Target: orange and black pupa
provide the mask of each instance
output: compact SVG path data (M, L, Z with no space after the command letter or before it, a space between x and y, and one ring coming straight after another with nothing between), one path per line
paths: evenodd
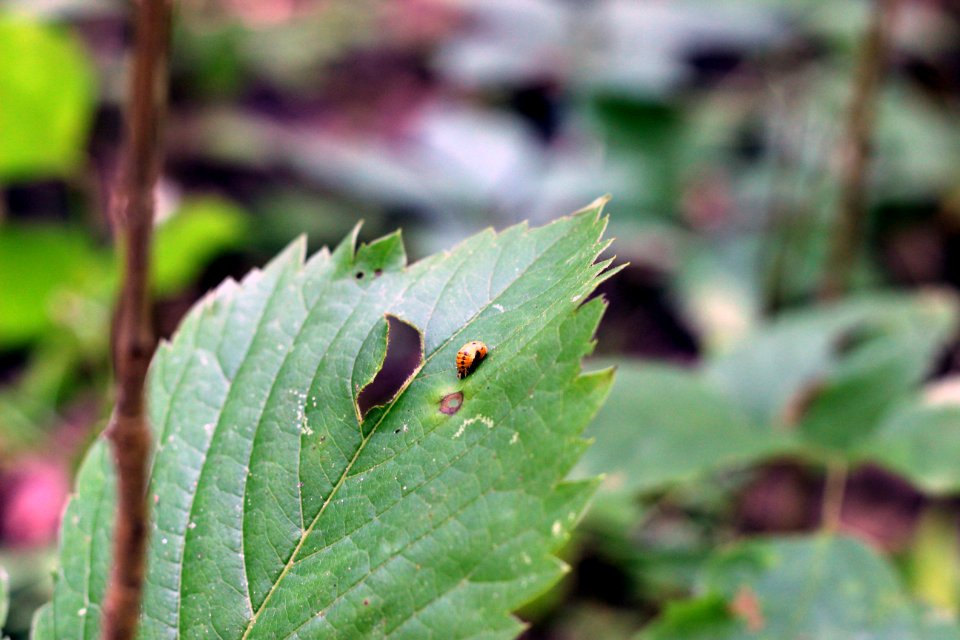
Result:
M461 347L457 354L456 359L457 375L460 379L464 378L474 371L479 365L482 360L487 356L488 350L486 345L480 341L470 341Z

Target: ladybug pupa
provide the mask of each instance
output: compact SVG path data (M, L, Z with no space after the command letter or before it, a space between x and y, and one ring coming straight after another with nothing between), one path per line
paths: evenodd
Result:
M475 370L486 356L488 352L487 346L482 341L470 341L461 347L456 356L457 378L463 379Z

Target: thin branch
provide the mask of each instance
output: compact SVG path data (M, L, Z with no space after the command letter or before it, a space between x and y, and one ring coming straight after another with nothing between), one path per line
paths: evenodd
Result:
M820 298L826 300L838 298L848 288L854 266L858 257L865 228L866 208L866 185L869 166L869 157L876 115L876 105L884 69L890 52L892 31L898 0L874 0L870 24L862 42L860 56L841 150L842 156L839 203L830 240L825 270L821 281Z
M141 0L136 9L134 50L127 116L128 139L124 157L122 182L114 204L113 218L122 239L124 263L123 283L116 314L114 357L117 379L117 402L107 432L112 445L117 472L118 497L112 567L106 594L103 618L103 639L128 640L136 636L145 570L145 557L149 516L146 495L150 437L145 411L144 384L154 342L149 316L149 262L154 213L153 191L159 175L161 156L159 140L166 102L167 70L172 0Z
M836 532L839 528L841 521L842 507L845 495L848 471L847 465L841 461L830 461L827 466L821 508L821 528L828 532Z

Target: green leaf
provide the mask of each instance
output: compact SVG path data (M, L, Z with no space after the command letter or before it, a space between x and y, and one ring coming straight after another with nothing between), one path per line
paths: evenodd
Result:
M902 640L942 638L957 638L956 624L931 621L906 594L891 565L863 544L852 539L819 536L811 538L776 538L747 542L719 554L703 572L700 598L671 608L640 636L647 640L663 639L686 640L693 638L779 640L869 638L873 640Z
M877 342L842 362L820 382L815 382L811 388L799 427L806 440L834 449L847 449L861 443L895 404L907 398L920 379L918 370L909 366L898 344Z
M32 638L91 638L98 637L103 598L110 560L111 536L113 528L115 483L109 451L102 441L90 449L77 475L75 497L71 499L64 514L60 538L60 565L57 572L54 600L38 610L33 622Z
M933 358L951 336L957 321L957 304L954 297L944 292L927 292L919 295L877 294L815 309L788 313L743 340L741 344L708 364L707 377L754 418L766 422L798 422L800 432L810 444L848 451L864 440L888 411L914 391L932 365Z
M9 603L9 577L6 571L0 566L0 631L6 623Z
M149 495L154 509L141 637L301 638L336 637L511 637L523 627L508 613L543 591L563 574L564 565L551 554L566 540L597 483L562 481L587 445L579 435L608 392L612 370L582 375L579 369L605 305L598 299L583 304L609 263L593 263L605 246L600 202L578 214L531 231L522 226L481 233L449 251L404 268L399 236L390 236L354 251L352 237L331 253L324 250L303 262L304 242L296 242L262 271L254 271L239 284L227 281L187 315L171 344L162 344L152 364L149 381L150 418L158 437ZM63 524L61 562L49 623L40 625L35 638L95 638L109 557L101 538L109 535L114 485L102 441L89 454ZM425 358L394 400L357 420L355 379L365 379L380 352L366 342L371 333L382 338L386 313L421 331ZM456 378L455 354L470 339L484 340L490 352L480 367L463 381ZM445 397L462 393L454 411L440 412ZM78 625L78 610L85 610L86 626Z
M923 507L917 523L910 546L903 555L903 562L912 593L935 609L945 612L956 612L960 603L960 551L956 543L958 528L956 519L950 508L943 503L934 502Z
M944 495L955 494L960 488L960 406L930 406L914 402L903 405L889 415L865 444L860 453L864 459L880 464L902 475L918 487L929 493Z
M6 225L0 226L0 302L0 343L18 343L34 339L56 326L61 318L66 325L71 323L69 304L63 304L64 293L109 291L115 279L111 274L110 260L93 246L86 233L79 229L34 225Z
M35 22L23 16L0 13L0 106L0 178L14 179L71 173L82 160L95 99L95 83L93 66L78 40L62 29Z
M225 250L241 246L248 229L247 219L243 211L234 205L222 199L208 197L186 201L175 214L157 227L153 255L154 277L154 290L161 295L175 293L193 281L210 260Z
M732 613L726 600L719 596L713 595L695 599L669 603L658 620L647 628L638 636L638 640L720 640L739 637L742 633L738 624Z
M668 484L690 479L716 469L736 464L748 464L790 446L788 436L756 425L694 372L658 364L621 362L609 399L586 431L595 441L575 470L574 477L588 477L601 473L607 474L604 488L632 492L656 489Z

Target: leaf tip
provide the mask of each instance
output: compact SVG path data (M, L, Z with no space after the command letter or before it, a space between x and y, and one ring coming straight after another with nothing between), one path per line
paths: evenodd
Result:
M607 203L611 200L612 196L608 193L597 198L589 204L573 213L574 216L593 212L596 220L600 218Z
M333 260L339 265L349 265L352 261L355 255L360 231L363 224L363 220L359 220L354 226L344 239L339 243L332 253Z

